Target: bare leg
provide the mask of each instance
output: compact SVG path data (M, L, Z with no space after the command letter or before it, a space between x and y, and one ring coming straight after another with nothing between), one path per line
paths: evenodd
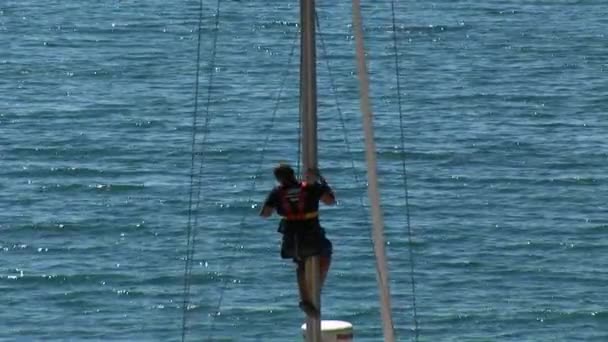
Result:
M322 289L328 273L331 263L331 257L329 256L323 256L321 257L320 258L320 275L321 289Z
M297 272L298 283L300 298L303 301L311 299L308 294L308 289L306 279L305 267L305 263L303 262L298 265ZM320 259L320 287L322 291L322 289L328 273L331 263L331 257L322 256Z
M308 290L305 268L305 261L298 264L297 273L298 285L300 296L300 301L299 306L308 316L313 317L318 317L319 313L318 309L314 306Z
M306 275L306 260L301 260L298 264L297 273L297 277L300 296L300 307L309 317L319 317L320 315L319 309L315 307L313 298L308 287L309 282ZM319 290L321 293L331 262L331 244L328 240L321 242L328 245L321 248L329 248L329 255L319 255Z
M297 268L297 279L300 297L300 300L303 301L309 300L308 292L305 274L305 269L304 262L299 262Z

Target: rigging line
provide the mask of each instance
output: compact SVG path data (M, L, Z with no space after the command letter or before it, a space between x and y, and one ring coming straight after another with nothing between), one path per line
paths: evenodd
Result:
M337 92L337 88L335 84L331 66L330 67L329 56L327 51L320 24L320 21L316 12L315 13L315 17L321 43L322 51L328 72L332 92L334 96L336 108L338 112L343 134L343 139L345 143L345 147L351 159L351 167L355 181L355 184L360 184L361 181L357 173L353 155L353 152L351 151L344 116L342 112ZM365 209L366 207L361 193L359 197L360 206ZM370 231L369 238L373 245L373 235ZM370 219L368 211L364 211L367 220Z
M188 240L188 247L186 259L184 301L182 324L182 341L185 341L187 314L189 303L191 281L192 261L194 254L196 239L196 228L198 225L198 212L200 207L201 197L201 185L202 173L204 162L204 151L205 145L208 135L208 130L211 119L209 114L209 110L211 99L211 94L213 87L215 63L217 48L217 42L219 34L220 5L221 1L217 0L215 20L211 60L209 68L209 79L207 99L205 109L205 120L203 128L203 138L201 144L201 157L197 182L197 189L195 209L193 211L191 202L190 201L189 214L189 222L191 222L192 211L195 213L193 225L189 223ZM202 19L202 0L199 7L199 38L197 50L199 53L197 59L200 59L200 43ZM197 141L193 140L193 148L192 155L196 154L194 148ZM193 184L191 184L191 193L193 190ZM198 128L194 125L194 132ZM200 64L197 64L197 68L200 68ZM197 76L197 86L199 81ZM194 101L198 104L198 99Z
M298 141L297 150L296 163L297 175L301 175L301 165L302 135L302 130L301 132L302 124L302 113L303 109L302 94L302 70L303 60L302 47L301 47L299 56L300 60L298 73L299 77L298 83L299 87L298 104L298 124L297 131ZM298 36L301 36L301 23L296 25L300 28L300 32L298 32ZM300 47L303 41L300 38Z
M321 43L322 51L328 72L331 88L334 95L335 103L339 116L343 133L346 151L350 155L351 163L351 169L353 172L355 184L360 184L361 181L357 173L352 151L351 151L348 137L348 133L338 97L337 92L337 88L335 84L331 66L330 67L329 57L323 36L320 24L320 21L316 12L315 13L315 17ZM359 197L360 206L365 209L366 207L361 193ZM369 234L369 241L373 243L373 235L371 231ZM371 219L368 211L364 211L367 220ZM373 247L374 251L375 247Z
M299 102L298 121L297 134L298 140L297 144L296 167L297 171L297 175L300 175L301 160L300 156L302 147L302 134L301 130L302 124L302 108L301 104L302 94L302 88L301 84L302 84L301 80L302 76L300 72L299 89L299 98L298 96Z
M405 197L406 217L408 233L408 246L410 262L410 269L413 313L415 334L415 341L418 341L419 337L419 332L416 299L416 292L414 266L414 257L412 241L412 231L410 221L409 199L407 177L405 155L405 138L403 120L399 66L398 45L395 14L395 0L391 0L392 24L394 47L397 93L399 114L401 145L401 154L403 182Z
M275 122L282 94L285 87L286 81L289 74L289 69L295 50L297 39L297 34L293 41L286 68L281 82L270 122L268 126L266 137L262 146L260 159L253 177L250 193L254 192L256 188L257 180L261 172L264 163L267 146L270 140L270 134ZM215 312L219 313L224 297L228 282L224 281L221 288ZM246 217L251 213L245 212L242 216L239 225L239 230L236 236L240 236L242 228L245 224ZM234 262L230 261L224 273L229 273L232 269ZM210 330L210 334L213 333L215 320L214 319ZM251 202L251 195L247 202Z
M185 341L186 321L187 308L189 300L189 292L190 282L188 274L191 267L190 248L191 250L192 222L192 206L194 190L195 150L197 133L197 129L199 86L201 45L203 10L203 0L199 0L199 4L197 52L195 79L194 102L194 107L192 115L192 140L191 147L192 151L191 156L190 181L189 201L187 227L187 237L186 256L184 274L183 303L182 330L181 342Z
M325 44L321 31L320 22L317 13L315 13L317 25L321 39L321 43L324 56L330 80L330 84L332 88L332 91L334 94L336 105L341 123L342 128L347 151L351 156L351 164L356 183L360 181L359 180L354 162L354 158L352 157L352 153L349 147L348 135L343 115L341 110L340 105L337 94L337 87L335 86L334 79L331 67L329 61L327 50ZM362 208L365 207L362 196L359 197ZM370 238L373 242L372 234L370 234ZM391 340L392 336L387 338ZM374 245L374 250L376 249ZM377 269L379 266L377 264Z
M302 139L301 135L301 131L302 123L301 116L299 115L297 130L298 139L298 143L296 159L296 174L299 175L301 174L301 162L300 158L301 148L301 143Z
M348 138L348 134L343 114L342 113L337 93L337 87L335 86L334 79L327 52L326 46L323 38L319 19L317 13L315 12L316 21L321 42L322 49L326 64L329 76L331 88L334 95L336 106L339 116L344 137L344 140L347 152L351 157L351 168L353 172L356 184L358 184L360 180L357 174L352 151L350 149L350 144ZM373 234L371 231L369 237L372 243L374 252L375 252L376 248L373 243L374 241ZM360 204L362 208L366 207L363 201L363 197L361 194L359 197ZM377 273L380 273L379 269L380 265L377 261ZM392 336L388 336L387 340L392 342ZM368 220L370 216L366 210L365 213Z
M350 143L348 138L348 134L345 123L344 116L340 104L337 93L337 88L334 81L334 77L332 71L329 60L329 55L328 55L319 20L317 12L315 10L315 19L321 43L322 51L328 72L331 87L335 102L336 107L340 121L344 137L345 147L347 151L351 158L351 169L352 169L356 184L360 184L360 179L357 174L353 154L350 148ZM359 198L361 207L364 207L363 199L362 194Z

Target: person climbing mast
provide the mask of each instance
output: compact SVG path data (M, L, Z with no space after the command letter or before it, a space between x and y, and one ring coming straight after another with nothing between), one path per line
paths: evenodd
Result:
M282 234L281 256L284 260L291 258L297 265L297 279L300 297L299 306L308 316L318 318L320 314L318 309L313 305L312 294L308 294L305 267L307 257L320 256L320 288L322 289L325 280L331 263L332 251L332 242L325 236L325 231L320 224L318 211L320 201L327 205L332 205L336 202L334 192L318 170L307 170L305 181L300 181L296 178L294 170L287 164L280 164L272 170L279 185L273 188L268 195L260 212L260 217L269 218L275 210L282 218L279 224L278 232Z

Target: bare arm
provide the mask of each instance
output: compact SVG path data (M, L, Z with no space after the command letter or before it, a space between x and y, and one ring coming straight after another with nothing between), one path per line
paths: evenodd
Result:
M259 216L266 218L270 217L272 214L276 205L276 194L274 190L268 194L268 195L259 213Z
M267 218L271 216L274 209L273 207L267 206L263 206L259 214L262 217Z
M328 192L330 193L325 193L321 196L321 200L324 204L329 205L334 205L336 202L333 192Z
M317 170L316 172L319 183L321 185L323 193L322 194L320 198L321 202L327 205L334 205L336 202L335 195L333 191L319 171Z

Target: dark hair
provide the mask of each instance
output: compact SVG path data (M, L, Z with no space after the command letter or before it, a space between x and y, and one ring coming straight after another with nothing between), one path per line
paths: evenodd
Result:
M280 164L274 168L273 172L275 177L279 182L284 183L294 183L297 181L295 175L295 173L293 169L290 165L286 164Z

